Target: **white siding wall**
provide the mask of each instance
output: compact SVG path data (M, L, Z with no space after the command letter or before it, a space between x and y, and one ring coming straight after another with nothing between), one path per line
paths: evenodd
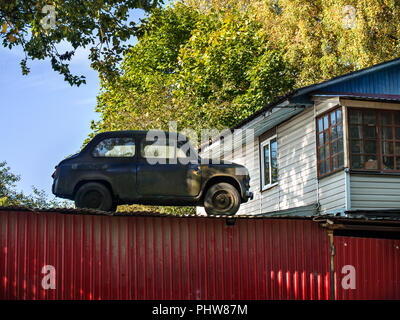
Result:
M314 126L313 109L311 107L277 128L278 152L278 185L264 191L260 192L260 165L259 140L256 139L253 146L254 150L253 155L255 159L249 159L250 155L247 156L245 161L238 161L230 156L226 157L225 159L242 163L247 167L250 173L250 189L254 194L254 199L241 206L239 214L256 214L287 209L312 204L316 202L316 193L317 187L316 180L315 135Z
M319 180L319 195L320 211L323 213L332 212L345 209L345 192L346 194L345 185L345 171L340 171L338 172L326 177Z
M280 210L312 204L316 202L317 194L316 195L317 186L316 182L317 176L316 168L314 114L313 108L309 108L295 117L279 126L277 130L278 144L278 164L279 180L278 189L279 205L278 209Z
M280 210L312 204L316 202L316 192L317 188L316 179L315 136L313 114L313 109L311 108L301 113L277 128L278 154L278 185L264 191L260 192L260 160L259 141L257 138L253 145L254 151L253 153L254 159L250 159L250 155L247 154L245 161L238 161L229 156L225 158L245 165L248 169L250 173L250 189L254 194L254 199L242 205L238 214L256 214Z
M381 209L400 208L400 177L390 176L380 176L356 174L350 174L350 188L351 209Z

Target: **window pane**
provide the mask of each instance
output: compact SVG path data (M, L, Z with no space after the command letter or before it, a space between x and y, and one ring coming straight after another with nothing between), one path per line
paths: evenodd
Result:
M271 142L271 183L273 183L277 182L278 178L277 156L277 143L276 139L273 139Z
M336 118L338 123L342 121L342 113L341 109L337 109L339 110L336 110Z
M395 138L396 140L400 140L400 128L395 128Z
M334 155L338 153L337 146L337 142L333 142L332 145L332 155Z
M337 139L336 129L335 125L334 127L331 127L331 139L332 141Z
M321 117L319 120L318 118L318 132L322 132L323 130L323 121Z
M392 131L392 127L382 127L382 138L385 140L389 140L393 138Z
M365 127L365 137L368 138L375 138L376 131L376 127Z
M144 158L165 159L171 159L175 158L176 147L175 146L171 146L158 144L147 144L149 145L145 145L141 153Z
M270 166L269 151L269 146L268 144L263 147L264 165L264 185L266 185L270 184L270 175L269 170Z
M354 139L361 139L362 137L362 133L361 126L351 126L350 129L350 137Z
M364 124L369 125L376 125L376 112L374 111L364 111Z
M384 156L383 158L383 162L384 170L393 170L394 168L394 157L388 157Z
M349 123L352 124L360 124L362 123L361 119L361 112L356 110L349 110Z
M392 113L390 112L382 112L381 115L381 119L382 125L392 125Z
M325 157L328 158L330 157L329 145L325 145Z
M364 167L365 169L369 170L373 170L378 168L378 164L377 159L375 155L367 155L369 156L365 156L366 162L365 160Z
M338 169L339 165L338 167L338 157L336 156L332 158L333 166L333 170L334 170Z
M330 162L331 161L327 160L326 159L325 164L326 173L330 172L331 168L330 170Z
M366 140L365 143L365 153L375 154L377 153L377 149L376 140Z
M324 136L323 133L320 133L319 136L319 146L322 146L324 144L323 137Z
M331 113L330 112L331 125L335 125L336 124L336 120L335 113L336 115L335 111Z
M396 155L398 155L399 157L400 153L400 143L396 143Z
M393 142L383 142L382 147L382 153L384 154L388 154L390 155L394 153L393 150L394 152Z
M133 138L112 138L106 139L101 141L95 148L93 152L93 157L133 157L135 154L135 142Z
M328 144L329 142L329 136L328 132L326 132L324 133L325 139L325 144Z
M361 145L361 141L354 141L354 139L351 143L351 152L354 153L362 153Z
M323 119L324 123L324 130L328 129L329 125L328 119L328 115L326 115L326 117L325 115Z
M355 169L362 169L364 168L363 163L363 156L353 155L352 156L352 167Z
M395 112L394 117L395 126L396 125L400 125L400 114L399 112Z
M341 109L337 109L324 116L323 116L317 120L318 130L324 130L323 135L319 131L317 137L318 141L317 145L318 149L319 171L320 175L324 175L330 173L334 169L339 169L339 153L343 151L343 124L342 126L343 117ZM360 128L362 124L360 120Z
M324 159L324 148L322 147L323 148L319 148L319 159L322 160Z
M326 162L322 161L320 163L320 173L321 175L325 174L325 163Z
M400 170L400 157L396 157L396 170Z

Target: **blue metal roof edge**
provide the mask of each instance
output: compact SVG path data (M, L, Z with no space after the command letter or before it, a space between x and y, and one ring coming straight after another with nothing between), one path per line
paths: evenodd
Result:
M355 78L367 75L367 74L381 70L387 68L395 66L400 65L400 57L392 60L384 62L365 68L332 78L319 83L296 89L290 92L283 96L278 97L278 98L263 108L257 111L247 118L243 120L230 129L232 131L241 127L258 117L260 115L287 101L290 103L288 107L298 105L310 105L311 101L309 97L304 96L314 91L320 90L325 87L349 80Z
M309 93L313 91L319 90L325 87L332 85L355 78L363 76L373 72L376 72L383 69L395 66L400 65L400 58L399 58L384 62L362 69L358 70L339 76L326 80L322 82L301 88L297 92L294 97L302 95Z

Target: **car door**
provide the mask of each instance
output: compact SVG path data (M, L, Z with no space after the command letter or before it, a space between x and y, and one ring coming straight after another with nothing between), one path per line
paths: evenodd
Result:
M104 179L110 183L114 192L122 200L132 200L137 196L136 189L136 172L137 168L136 164L137 154L137 148L136 139L133 135L125 136L108 137L100 141L92 150L93 163L96 167L92 174L98 175L92 179Z
M177 197L194 197L199 194L201 185L201 168L197 161L190 162L187 153L183 150L182 146L175 142L171 143L171 140L160 140L156 143L153 141L148 141L144 137L140 143L140 152L137 167L137 190L140 196L145 197L164 197L168 198Z

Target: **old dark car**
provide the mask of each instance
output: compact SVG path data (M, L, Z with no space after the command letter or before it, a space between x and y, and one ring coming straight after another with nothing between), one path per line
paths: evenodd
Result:
M247 201L252 195L249 191L249 175L247 169L241 165L222 161L213 161L199 157L185 136L179 134L160 131L114 131L97 134L80 152L60 162L52 176L54 180L52 190L55 195L59 197L74 200L77 207L84 208L91 208L106 211L115 211L118 205L129 204L204 206L207 214L220 215L233 215L238 211L240 204Z

